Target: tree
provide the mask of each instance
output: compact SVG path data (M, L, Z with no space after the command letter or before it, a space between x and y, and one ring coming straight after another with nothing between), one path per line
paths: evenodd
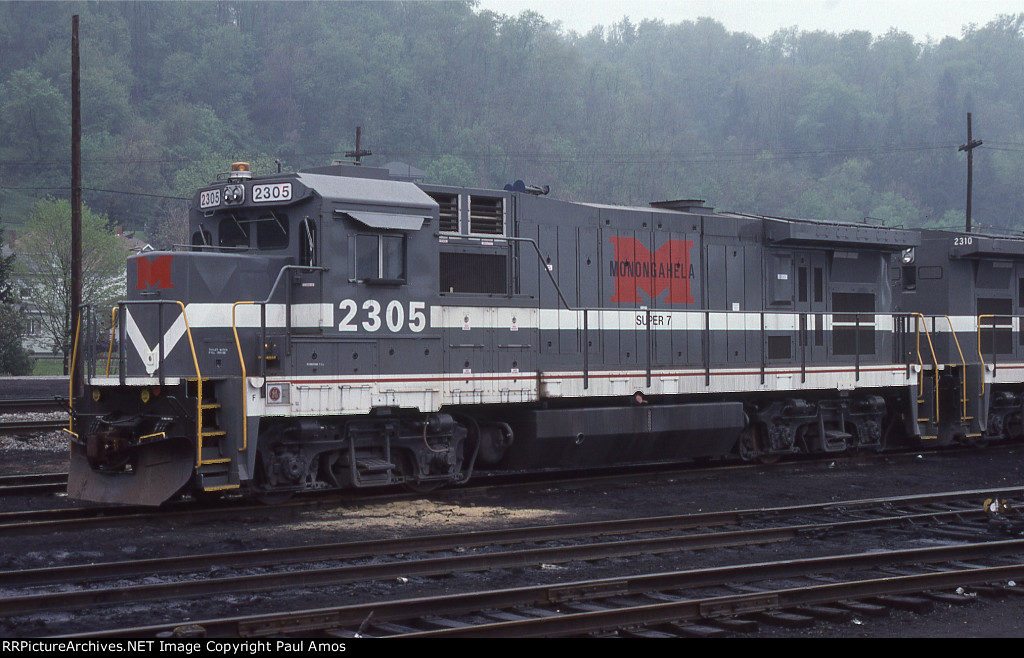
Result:
M149 245L156 250L172 250L175 245L184 245L189 243L188 208L186 202L169 200L161 204L147 223L146 230Z
M24 323L19 309L15 302L17 298L12 289L11 275L15 257L13 253L5 256L4 236L2 218L0 218L0 375L26 375L31 373L32 364L27 351L22 344L24 333Z
M27 224L27 229L19 243L21 254L17 267L23 285L32 291L33 302L38 308L43 329L53 341L64 358L64 371L66 375L72 345L71 234L71 206L68 200L47 198L33 205ZM100 313L111 306L118 297L123 296L125 281L125 260L129 252L116 235L107 229L105 218L83 207L82 220L82 304L90 305Z
M457 156L447 154L428 164L426 171L426 177L429 182L438 184L471 186L476 182L474 173L465 161Z
M4 131L4 142L16 148L19 155L27 159L32 154L50 152L63 135L70 116L68 104L56 86L34 69L25 69L14 72L8 81L0 86L0 126Z

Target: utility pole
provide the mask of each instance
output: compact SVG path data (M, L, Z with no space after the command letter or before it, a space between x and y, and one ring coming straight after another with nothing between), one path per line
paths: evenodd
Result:
M967 152L967 187L966 210L966 232L970 233L972 229L972 190L973 168L973 149L982 145L982 140L972 140L972 132L971 113L967 113L967 143L960 146L958 150Z
M81 379L78 354L74 347L80 336L82 293L82 191L81 168L81 120L79 34L79 15L72 15L72 52L71 71L72 130L71 147L72 157L71 170L72 174L71 189L71 262L72 266L71 279L71 295L70 318L72 347L71 351L72 361L69 365L69 372L72 378L70 385L70 392L73 396L79 389L78 383Z
M345 154L346 157L354 157L356 166L361 165L361 157L372 155L372 151L361 149L361 126L356 128L356 145L354 151L347 151Z

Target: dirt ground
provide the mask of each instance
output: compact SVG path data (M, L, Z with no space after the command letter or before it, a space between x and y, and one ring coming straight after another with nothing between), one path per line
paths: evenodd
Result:
M443 490L416 500L400 502L350 504L325 513L305 514L299 519L239 524L234 527L151 528L129 537L113 533L89 538L90 554L69 546L68 537L0 539L0 552L8 555L1 568L40 566L62 560L123 559L131 554L149 558L170 546L180 545L181 550L214 550L402 536L409 534L433 534L479 529L788 505L868 498L892 494L915 494L953 490L1024 486L1024 447L1016 449L994 448L983 451L906 454L883 458L843 459L779 464L754 468L688 472L672 475L637 476L634 481L575 485L555 482L505 490ZM856 619L843 624L819 624L808 630L772 629L762 624L762 637L1024 637L1024 596L997 598L979 595L970 606L939 604L926 615L896 612L883 619ZM0 440L0 471L6 474L65 470L67 441L58 433L46 438ZM392 583L369 596L404 597L404 591ZM535 584L528 570L508 582L508 587ZM676 568L689 568L700 564L679 564ZM13 565L11 554L18 554L18 563ZM425 595L421 589L409 595Z

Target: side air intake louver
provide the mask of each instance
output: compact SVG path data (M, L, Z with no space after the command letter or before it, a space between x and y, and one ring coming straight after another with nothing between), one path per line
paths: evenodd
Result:
M470 234L504 235L504 206L502 198L470 196Z
M439 205L439 230L443 232L451 232L455 233L459 232L458 195L437 193L430 195L436 200Z

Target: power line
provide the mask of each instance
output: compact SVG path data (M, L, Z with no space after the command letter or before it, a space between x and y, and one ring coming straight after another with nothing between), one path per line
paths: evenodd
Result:
M81 190L86 191L147 197L172 200L190 201L190 198L127 191L82 187ZM1 190L13 190L36 191L53 190L70 191L70 186L51 186L29 187L0 186Z
M378 151L378 155L389 157L410 156L421 158L434 158L449 154L469 159L522 158L549 163L572 162L590 164L655 164L669 162L700 162L731 161L747 158L776 159L780 160L849 155L879 155L910 152L953 149L959 145L953 143L925 143L883 147L864 147L837 149L777 151L761 148L734 150L664 151L641 155L633 151L590 151L571 156L564 156L542 151L503 151L498 153L483 151ZM190 163L191 159L138 159L132 160L98 159L86 161L90 164L136 165ZM31 161L0 161L0 166L22 166L26 167L65 166L65 161L47 160ZM341 155L343 151L289 154L294 159Z

